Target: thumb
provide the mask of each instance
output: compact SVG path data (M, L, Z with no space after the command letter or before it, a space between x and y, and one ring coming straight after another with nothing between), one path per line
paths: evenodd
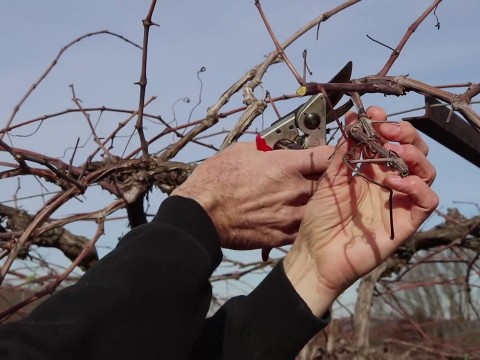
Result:
M282 155L282 160L288 168L296 170L305 176L321 173L325 172L329 165L331 156L334 151L334 147L325 145L323 145L307 149L295 150L284 150L275 153Z

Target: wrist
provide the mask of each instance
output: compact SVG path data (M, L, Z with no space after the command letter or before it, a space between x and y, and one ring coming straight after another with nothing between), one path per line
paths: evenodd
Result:
M330 308L333 303L342 291L326 283L324 279L318 273L316 264L312 256L306 251L303 252L292 249L287 255L284 260L284 267L287 277L299 295L305 302L315 316L322 317Z
M227 237L227 228L225 225L225 217L221 213L221 208L218 201L216 203L215 199L206 192L197 191L190 189L187 187L179 186L173 191L172 191L171 195L181 196L187 198L189 198L197 202L205 211L208 215L212 221L216 229L220 239L221 243L223 243Z

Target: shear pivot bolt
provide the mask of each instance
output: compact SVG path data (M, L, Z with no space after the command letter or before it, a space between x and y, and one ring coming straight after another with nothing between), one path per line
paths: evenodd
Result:
M318 128L320 125L321 120L319 115L316 113L309 113L307 114L306 114L304 123L306 128L310 130L314 130Z

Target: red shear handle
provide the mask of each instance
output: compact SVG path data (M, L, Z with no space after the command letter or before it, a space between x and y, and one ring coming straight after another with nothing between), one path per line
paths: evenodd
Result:
M273 150L266 142L259 133L258 135L257 133L256 140L256 145L258 150L263 151L269 151Z

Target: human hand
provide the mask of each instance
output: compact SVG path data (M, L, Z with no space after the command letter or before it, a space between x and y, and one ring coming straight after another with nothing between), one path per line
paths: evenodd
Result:
M266 247L270 248L291 244L296 237L305 206L318 185L318 179L328 166L330 157L333 151L332 147L324 146L302 150L287 150L264 152L257 150L254 142L235 144L215 155L198 166L187 180L171 194L178 195L194 199L208 212L219 233L222 247L236 249L252 249Z
M343 162L342 158L352 144L347 142L338 147L328 168L323 175L316 191L307 205L298 236L284 262L285 271L291 282L316 315L321 315L327 310L333 300L358 279L372 270L380 264L411 236L438 205L438 197L429 187L435 176L435 170L425 157L428 151L428 147L413 127L408 122L375 125L380 136L389 141L395 141L399 144L385 143L384 148L394 150L409 166L410 176L402 178L388 167L374 163L364 163L358 171L393 191L393 224L395 232L394 240L390 240L390 224L389 191L358 176L354 176L351 169ZM374 120L386 120L386 114L379 108L371 108L366 113ZM350 113L347 117L347 124L356 120L356 114Z

